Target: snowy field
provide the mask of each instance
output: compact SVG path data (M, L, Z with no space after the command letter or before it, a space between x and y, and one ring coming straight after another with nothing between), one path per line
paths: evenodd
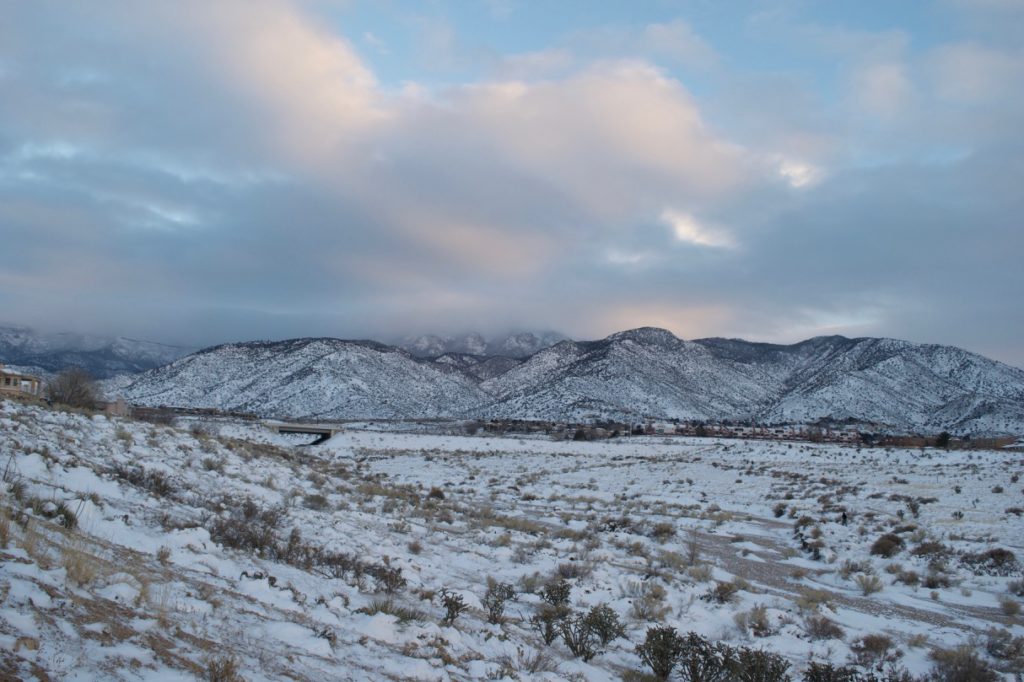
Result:
M300 447L254 424L186 422L179 428L55 411L0 400L0 678L71 680L467 680L471 679L642 680L651 670L636 652L651 627L672 627L733 646L783 655L793 680L802 679L811 661L928 674L938 660L973 658L1009 680L1024 662L1024 629L1019 612L1024 585L1018 560L1024 550L1024 454L1013 452L863 449L833 445L644 437L589 443L350 430L317 447ZM569 647L561 624L603 605L604 622L622 625L606 643ZM466 607L446 621L446 604Z

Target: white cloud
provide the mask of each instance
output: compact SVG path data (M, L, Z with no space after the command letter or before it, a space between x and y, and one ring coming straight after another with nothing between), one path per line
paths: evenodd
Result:
M661 215L661 220L672 229L675 238L679 241L710 248L734 248L738 245L732 235L728 232L719 228L710 227L700 222L691 214L671 209L665 209Z

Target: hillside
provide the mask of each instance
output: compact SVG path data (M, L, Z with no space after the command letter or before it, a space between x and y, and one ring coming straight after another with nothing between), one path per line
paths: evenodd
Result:
M1020 465L1015 453L986 452L968 462L961 452L846 447L831 445L637 437L592 443L347 430L321 445L300 448L251 422L189 420L173 427L0 400L0 458L5 464L0 489L0 679L268 681L381 680L466 681L488 679L615 682L650 670L636 650L652 627L667 627L739 651L770 651L790 674L768 678L780 682L800 680L810 661L852 666L842 679L858 679L876 663L863 655L866 640L916 676L897 679L917 682L936 665L931 653L969 643L1008 679L1023 666L1005 653L1024 642L1018 617L1024 537L1013 506ZM581 649L562 619L594 641ZM883 557L874 548L885 537L897 539ZM584 614L600 615L599 623L580 628ZM537 626L554 613L550 638ZM452 618L446 603L462 604Z
M878 429L983 435L1024 432L1024 371L957 348L874 338L819 337L788 346L711 338L686 342L661 329L643 328L614 334L597 342L562 341L524 359L450 352L431 359L417 358L400 349L375 343L317 339L227 345L205 350L153 371L107 386L139 404L221 408L275 416L333 418L479 417L581 421L595 419L751 420L764 423L808 423L824 419L862 423Z
M189 353L192 349L123 337L107 337L68 333L40 333L26 327L0 326L0 362L43 375L55 373L70 367L79 367L100 380L123 374L134 374L159 367Z

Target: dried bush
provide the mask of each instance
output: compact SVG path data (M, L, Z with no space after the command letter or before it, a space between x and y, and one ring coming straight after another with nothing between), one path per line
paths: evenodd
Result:
M807 633L813 640L831 639L842 639L845 633L840 626L830 619L824 616L816 615L811 615L805 621L805 629Z
M890 558L896 555L903 547L903 541L899 536L892 533L888 533L879 537L872 545L870 549L871 555L881 556L886 558Z
M229 511L225 516L217 517L212 521L208 529L212 540L226 547L256 553L262 556L276 555L277 529L283 514L279 508L261 509L250 499Z
M71 407L89 409L95 409L98 398L98 391L92 378L86 371L79 368L71 368L60 373L46 385L45 394L48 399L54 402Z
M217 658L212 658L207 661L207 665L205 673L205 680L208 682L244 682L244 678L240 675L238 670L239 666L237 660L232 657L221 657Z
M375 599L367 606L357 610L357 612L372 616L381 613L394 616L400 622L404 623L414 621L426 621L428 618L427 614L422 610L402 605L392 598L389 597L384 599Z
M855 581L865 597L878 592L884 588L882 582L877 575L865 574L857 574Z
M733 582L726 583L718 582L715 587L711 589L701 597L704 600L720 604L724 604L732 602L739 591L739 586Z
M857 664L865 668L877 667L881 669L882 664L895 662L903 653L896 648L892 639L886 635L878 634L868 634L853 642L850 646L851 651Z
M650 533L650 537L662 543L666 542L672 538L676 532L675 526L669 522L658 522L652 527Z
M987 663L979 657L971 646L962 646L951 649L937 649L932 651L930 656L934 662L930 677L937 682L996 682L1001 679L999 675L991 669Z
M990 629L986 635L985 650L993 658L999 660L1008 660L1024 664L1024 636L1014 637L1010 631L1005 629Z
M993 548L983 552L964 554L961 558L961 562L977 574L984 574L996 576L1007 576L1016 573L1019 569L1019 565L1013 552L1003 548Z
M166 497L171 495L175 492L175 488L167 474L158 470L146 470L142 465L130 466L119 464L114 466L113 473L118 477L136 486L147 490L157 497Z

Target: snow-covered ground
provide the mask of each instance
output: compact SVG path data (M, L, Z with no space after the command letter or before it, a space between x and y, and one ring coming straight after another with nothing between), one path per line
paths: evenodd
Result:
M1024 552L1022 453L867 449L817 444L638 438L589 443L350 430L317 447L300 447L250 422L188 422L180 428L57 411L0 400L0 678L168 680L214 679L234 664L246 680L634 679L644 665L634 649L655 624L784 655L796 680L811 660L850 663L867 635L889 637L888 655L916 675L930 670L932 650L967 644L1001 670L1015 665L986 654L993 628L1024 636L1017 607L1023 592L1020 565L993 549ZM560 577L571 586L570 607L579 613L601 603L612 608L626 628L587 663L575 657L559 638L547 646L529 621L542 609L542 588ZM483 602L489 580L516 588L499 623L489 623ZM469 609L445 625L444 594L460 595ZM891 557L872 553L872 546L887 533L890 537Z

